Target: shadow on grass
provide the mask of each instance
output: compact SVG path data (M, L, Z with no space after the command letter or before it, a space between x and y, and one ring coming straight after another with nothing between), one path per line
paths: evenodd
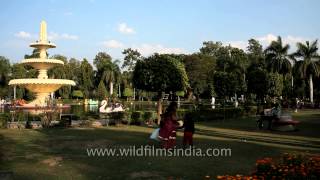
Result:
M222 156L218 157L144 157L88 157L86 148L106 148L148 145L154 145L159 146L158 143L149 140L149 136L153 129L149 128L132 126L125 126L123 127L115 127L96 129L59 129L25 130L18 131L12 130L5 130L0 132L6 140L0 142L6 147L3 153L9 157L4 167L14 172L15 179L119 179L123 180L128 179L167 179L170 177L185 179L202 179L207 175L214 177L220 174L234 174L238 173L247 174L253 169L256 159L264 157L279 157L281 153L294 151L303 153L305 150L295 150L291 148L271 146L267 144L260 144L240 141L239 139L232 137L232 138L214 134L209 130L205 132L201 132L195 136L195 147L200 148L204 150L208 148L230 148L233 154L229 157ZM178 143L181 147L181 136L178 136Z

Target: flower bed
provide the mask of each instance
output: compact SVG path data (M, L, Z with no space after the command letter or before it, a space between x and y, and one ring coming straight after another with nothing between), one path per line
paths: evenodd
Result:
M217 179L224 180L265 180L279 179L302 180L317 180L320 176L320 156L304 156L300 155L284 154L281 161L277 162L270 158L265 158L257 160L255 170L251 175L242 175L228 176L230 175L217 176Z

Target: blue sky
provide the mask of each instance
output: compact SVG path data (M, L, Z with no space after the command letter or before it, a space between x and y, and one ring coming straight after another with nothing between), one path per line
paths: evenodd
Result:
M114 58L122 59L121 50L129 47L137 49L144 55L149 55L154 52L167 53L190 53L197 52L201 46L203 41L218 41L245 49L248 38L256 38L265 46L278 35L282 36L285 42L289 43L294 51L295 42L300 41L319 39L320 35L319 10L320 0L160 0L156 1L148 0L76 0L50 0L46 2L42 0L19 1L15 0L3 0L0 7L0 22L1 26L0 41L0 55L8 57L13 62L19 62L25 54L29 54L33 51L29 44L37 39L41 20L47 20L49 37L57 45L57 49L49 50L49 55L60 54L78 59L87 58L90 62L99 51L104 51L108 53Z

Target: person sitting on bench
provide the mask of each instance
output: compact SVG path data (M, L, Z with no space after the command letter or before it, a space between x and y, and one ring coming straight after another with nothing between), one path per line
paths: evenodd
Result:
M273 121L278 121L280 120L281 112L281 107L279 103L274 104L276 105L271 109L272 118L269 118L268 121L268 129L271 130L271 128Z

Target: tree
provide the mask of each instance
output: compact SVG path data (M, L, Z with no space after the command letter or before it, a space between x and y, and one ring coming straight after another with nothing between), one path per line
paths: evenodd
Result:
M156 92L158 93L158 109L157 113L158 117L158 124L160 121L160 115L162 111L162 94L165 92L170 92L170 91L174 92L184 90L189 86L188 82L188 78L183 64L176 59L168 55L162 54L163 55L155 54L151 56L142 60L137 61L136 65L133 72L133 83L136 88L147 91Z
M254 39L249 39L251 40L248 40L247 54L249 62L253 64L264 64L264 57L262 45L258 41Z
M288 44L284 45L283 46L282 40L280 36L279 35L276 41L272 41L270 45L266 48L265 52L266 56L266 60L268 61L268 66L270 71L272 72L276 72L283 75L284 76L289 73L291 72L291 65L289 57L288 51L290 47Z
M68 62L64 65L64 69L65 68L68 79L70 79L74 81L75 81L78 86L81 85L81 72L82 74L81 65L81 61L78 60L74 58L70 58ZM76 88L78 87L73 87Z
M39 49L33 49L32 54L31 55L25 54L24 59L36 58L40 58L40 53ZM47 55L48 57L48 52Z
M220 49L224 46L222 46L222 42L205 41L204 43L203 41L203 47L200 48L200 52L203 54L215 57L217 57L221 54L219 53Z
M310 97L310 102L313 103L313 77L315 77L319 76L319 69L320 71L319 62L319 56L317 52L318 50L317 43L317 39L310 44L307 40L305 44L301 43L297 43L297 50L293 55L294 57L302 60L302 63L296 63L299 74L305 79L309 78L309 85L310 91L309 89Z
M8 95L9 91L8 82L10 78L11 68L10 64L9 59L6 58L2 56L0 56L0 98L1 98Z
M272 97L277 97L281 96L283 89L283 81L281 75L277 73L269 73L267 77L268 83L267 90L267 94Z
M258 100L262 101L264 97L267 92L268 82L267 72L260 68L253 68L249 70L248 71L248 93L252 93L256 95Z
M243 50L236 48L232 48L234 47L230 48L230 54L231 58L228 69L225 71L236 74L237 76L238 81L237 86L237 92L243 94L245 93L247 88L246 85L246 72L249 65L249 62L246 54Z
M105 81L109 83L109 89L110 95L113 95L113 91L114 87L113 88L114 83L119 83L121 76L121 72L119 67L118 64L119 61L117 60L112 62L103 68L105 68L105 70L103 76L102 76Z
M124 57L124 61L122 67L123 68L128 68L129 73L130 72L133 71L136 61L142 58L140 53L136 50L134 50L130 48L126 49L121 53L126 57Z
M72 93L72 97L79 98L83 98L84 96L83 92L80 90L74 90Z
M125 96L127 99L128 102L128 97L132 97L133 95L133 90L130 88L128 87L124 89L123 96Z
M215 67L215 59L212 57L207 55L197 54L191 54L193 55L189 55L185 56L183 60L188 77L190 86L192 89L193 93L196 97L198 101L200 95L206 91L209 91L209 85L208 87L209 81L209 77L211 72L214 71Z
M89 62L84 58L82 62L81 61L80 70L81 70L80 73L79 83L80 89L81 89L83 93L85 98L88 98L92 89L93 89L94 83L93 85L94 77L94 73L93 68Z
M58 66L54 67L48 71L48 74L49 78L60 79L74 79L71 71L69 66L68 65L67 57L66 57L62 55L53 55L51 58L57 59L63 61L65 65L63 66ZM70 86L64 86L54 93L57 93L55 94L63 98L69 98L70 94L71 94L72 90Z
M98 86L98 90L97 91L99 92L97 92L99 100L103 100L108 94L107 90L103 81L100 81L99 85Z
M119 67L118 64L119 61L118 60L114 61L113 62L111 56L106 53L102 52L99 52L96 56L94 60L94 64L97 68L97 75L101 82L101 80L103 80L107 83L109 84L109 92L111 96L113 93L113 84L119 82L121 76L121 72Z
M235 93L239 92L241 85L239 80L239 76L235 73L229 73L220 71L216 71L214 75L214 89L218 96L224 98L233 96Z

